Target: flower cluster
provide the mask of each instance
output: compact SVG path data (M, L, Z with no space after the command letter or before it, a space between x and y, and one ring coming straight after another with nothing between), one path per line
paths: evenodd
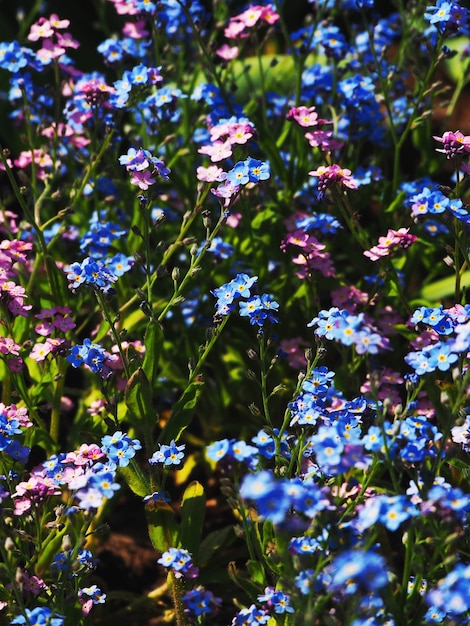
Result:
M194 566L191 555L187 549L170 547L167 551L164 552L157 562L165 567L174 571L176 577L179 578L183 576L190 579L197 577L199 572L197 567Z
M456 363L461 355L465 356L470 349L470 314L469 305L457 306L450 309L443 309L443 307L419 307L410 318L410 323L419 326L425 326L425 330L412 343L413 347L418 348L406 355L405 360L419 376L438 370L442 372L447 371Z
M326 131L315 127L321 125L333 123L325 119L320 119L315 107L298 106L300 107L292 107L286 115L286 119L291 119L297 123L301 128L315 128L315 130L306 132L304 136L308 141L311 147L317 147L324 151L330 151L339 149L343 144L333 137L333 131Z
M309 175L317 178L318 199L322 199L327 189L334 187L340 188L357 189L358 184L352 175L351 170L342 167L337 164L332 164L334 165L321 166L314 170L308 172Z
M409 229L405 228L401 228L397 230L389 229L386 236L380 238L379 236L378 245L374 246L369 250L365 251L364 255L374 262L386 256L390 256L400 249L405 249L412 245L417 239L416 235L409 234Z
M109 354L98 344L94 343L89 339L85 339L83 343L74 345L70 350L66 359L75 369L85 364L94 373L98 373L102 378L107 379L112 373L113 369L112 364L117 361L117 356Z
M257 277L250 277L245 274L238 274L232 281L212 291L213 295L217 297L216 310L216 316L224 316L228 315L235 309L236 303L236 299L242 297L247 299L239 301L239 314L243 317L248 317L251 325L256 325L262 328L266 322L277 324L278 320L274 313L279 307L279 305L270 294L263 294L260 296L251 296L251 288L257 280Z
M367 322L363 313L356 315L352 315L346 310L342 310L337 307L333 307L328 310L323 310L306 326L313 327L317 326L314 331L315 335L330 340L335 340L346 346L354 345L358 354L370 353L371 354L376 354L381 350L389 348L389 341L387 337L381 336L377 330L372 324Z
M36 9L18 19L18 39L0 43L2 146L0 153L0 510L1 514L0 623L60 626L94 621L139 620L140 599L121 593L120 606L105 601L108 584L105 558L95 575L103 535L119 510L135 501L143 511L160 570L144 586L155 586L163 571L169 582L151 591L150 622L170 616L177 623L230 622L235 626L294 623L375 626L469 623L470 609L468 553L470 416L469 194L470 134L462 115L469 58L470 9L448 0L382 3L371 0L325 0L294 11L266 3L233 10L233 3L168 0L110 0L92 19L103 40L85 56L97 65L85 71L69 21ZM438 76L450 77L443 115ZM7 19L1 30L15 36Z
M120 431L116 431L113 435L107 435L102 438L102 450L108 457L112 461L119 467L126 467L134 457L137 451L141 449L142 447L138 439L132 439L126 434Z
M252 5L242 13L230 18L228 26L224 30L225 37L231 39L235 39L248 37L250 29L257 25L264 23L269 25L273 25L278 21L280 16L274 9L272 4L266 5Z
M159 444L159 448L148 461L152 465L161 464L166 467L179 465L183 462L185 445L183 444L178 446L174 440L172 440L169 445Z
M83 285L90 285L100 291L107 292L111 289L112 283L116 282L117 277L109 271L107 267L99 261L95 261L91 257L87 257L81 262L75 262L66 268L67 276L70 289L76 289Z
M120 164L125 166L127 171L131 173L130 183L145 191L155 184L157 179L154 177L157 175L167 180L171 171L165 166L164 162L157 157L153 155L149 151L142 148L136 149L131 146L126 154L119 157Z

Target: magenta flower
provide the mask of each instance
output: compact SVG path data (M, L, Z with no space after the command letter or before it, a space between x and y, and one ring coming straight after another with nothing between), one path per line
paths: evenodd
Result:
M432 136L435 140L443 144L443 147L435 150L438 152L444 153L448 159L454 158L458 155L462 155L466 153L470 153L470 136L465 136L459 131L451 132L453 131L445 131L442 137L436 136Z
M308 175L318 177L318 189L320 197L323 195L327 188L335 186L345 187L351 189L357 189L358 185L357 181L353 178L352 173L348 168L342 168L337 164L333 164L328 166L321 166L315 170L310 171Z

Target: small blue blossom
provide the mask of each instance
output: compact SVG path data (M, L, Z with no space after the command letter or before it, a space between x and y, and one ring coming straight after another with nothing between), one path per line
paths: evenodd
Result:
M50 608L44 607L39 607L32 609L24 608L25 616L19 616L13 619L10 624L29 626L31 625L36 626L62 626L66 617L54 614Z
M336 557L330 567L332 577L331 586L333 590L340 590L349 595L354 594L361 590L368 592L377 590L383 587L388 583L387 566L383 557L372 551L347 550Z
M181 464L184 458L185 443L178 446L174 440L172 440L169 445L159 444L159 448L152 456L149 460L149 463L153 465L157 464L161 464L167 467L174 465L177 466Z
M97 288L101 291L106 292L110 290L111 284L118 279L110 272L102 262L92 260L89 256L81 262L75 262L66 268L70 288L75 289L83 284L87 284Z
M112 435L106 435L101 440L102 445L101 448L106 455L120 467L124 467L128 465L130 461L135 455L136 451L140 450L142 446L137 439L132 439L120 431L118 431Z
M168 551L164 552L157 562L165 567L173 570L178 578L183 575L189 578L195 578L198 574L198 569L194 566L191 555L187 549L170 547Z

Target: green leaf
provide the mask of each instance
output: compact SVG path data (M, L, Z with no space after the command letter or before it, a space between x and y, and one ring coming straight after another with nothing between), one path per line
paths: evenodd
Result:
M442 299L454 294L455 288L455 275L439 280L422 288L420 294L422 298L431 301L440 302ZM461 281L460 283L461 289L470 286L470 271L466 271L461 276Z
M462 60L462 54L468 46L468 37L461 37L459 38L452 39L452 50L458 51L458 54L445 60L446 69L450 77L456 82L464 80L468 80L468 59Z
M128 409L137 419L154 421L155 415L155 411L153 405L153 396L151 387L147 377L142 367L139 367L131 376L126 386L125 393L125 402Z
M144 358L142 368L150 384L156 378L158 366L164 339L162 328L159 323L151 320L147 327L144 338L144 344L146 349Z
M62 529L54 533L49 534L49 535L44 543L35 568L35 572L37 576L41 577L49 570L55 556L60 550L64 535L71 530L67 524Z
M271 223L278 218L278 214L273 209L267 208L258 213L252 221L252 227L254 230L258 230L262 228L269 228L269 223Z
M251 580L258 583L264 587L266 584L266 579L265 572L263 567L259 561L249 560L247 563L247 567L250 574Z
M195 381L187 387L180 398L175 404L167 423L161 433L158 440L161 443L166 443L172 440L178 440L182 432L190 423L194 414L196 405L204 384L202 381Z
M207 535L201 543L199 551L200 557L199 565L203 566L208 563L212 555L220 551L221 548L229 545L235 540L235 534L232 526L227 526L227 527L213 531Z
M199 550L206 510L206 499L203 486L197 481L194 481L189 484L184 493L182 501L181 512L181 523L180 544L192 554L195 561L198 561Z
M151 487L148 479L137 464L134 459L131 459L129 465L124 467L119 467L119 472L124 478L127 484L134 493L139 496L144 497L151 493Z
M146 504L146 513L149 535L153 545L158 551L165 552L171 547L175 547L178 543L179 528L175 518L173 509L168 504L163 501L155 502L151 501Z
M391 213L396 211L403 206L403 203L406 196L406 191L405 193L404 191L399 193L390 205L385 209L385 213Z
M244 578L238 574L235 563L231 562L228 566L228 573L231 580L241 588L248 594L252 601L256 601L257 597L262 589L260 586Z
M36 427L27 429L26 433L25 444L30 447L37 446L41 447L48 453L52 451L57 449L57 444L52 438L50 434L45 430L39 427Z

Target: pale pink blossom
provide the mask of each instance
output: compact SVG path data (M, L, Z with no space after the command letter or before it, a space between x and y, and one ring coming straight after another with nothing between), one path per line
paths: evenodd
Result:
M303 106L297 107L292 107L289 111L286 116L287 119L293 119L299 126L304 127L310 127L318 125L320 123L326 123L326 120L320 120L314 106L309 107Z
M212 162L218 162L224 159L229 158L232 154L232 146L231 142L227 140L226 142L217 141L210 145L203 146L197 151L201 154L204 154L210 157Z
M36 54L40 61L44 64L49 63L53 59L59 57L65 53L66 49L54 43L50 39L45 39L42 46L36 53Z
M223 44L221 47L216 50L216 54L225 61L229 61L234 59L238 57L239 51L238 47L236 46L231 47L227 44Z
M30 31L27 38L30 41L37 41L42 38L46 39L52 37L54 33L54 31L51 25L50 21L43 17L41 17L37 22L31 25Z
M248 36L246 32L244 34L245 26L244 22L234 19L232 19L224 30L224 36L230 39L243 38Z
M42 343L36 343L33 347L32 351L30 352L29 357L37 362L41 362L45 360L48 354L50 354L52 350L52 346L47 341Z
M59 30L67 28L70 24L70 20L66 19L60 19L57 14L51 14L49 18L49 21L51 25L54 29Z
M311 147L319 147L323 151L329 151L341 149L344 144L340 141L334 138L332 131L314 130L313 132L309 132L305 133L305 137L308 141Z
M215 165L212 165L207 167L201 166L197 168L197 180L204 182L220 182L225 179L226 174L223 169Z

